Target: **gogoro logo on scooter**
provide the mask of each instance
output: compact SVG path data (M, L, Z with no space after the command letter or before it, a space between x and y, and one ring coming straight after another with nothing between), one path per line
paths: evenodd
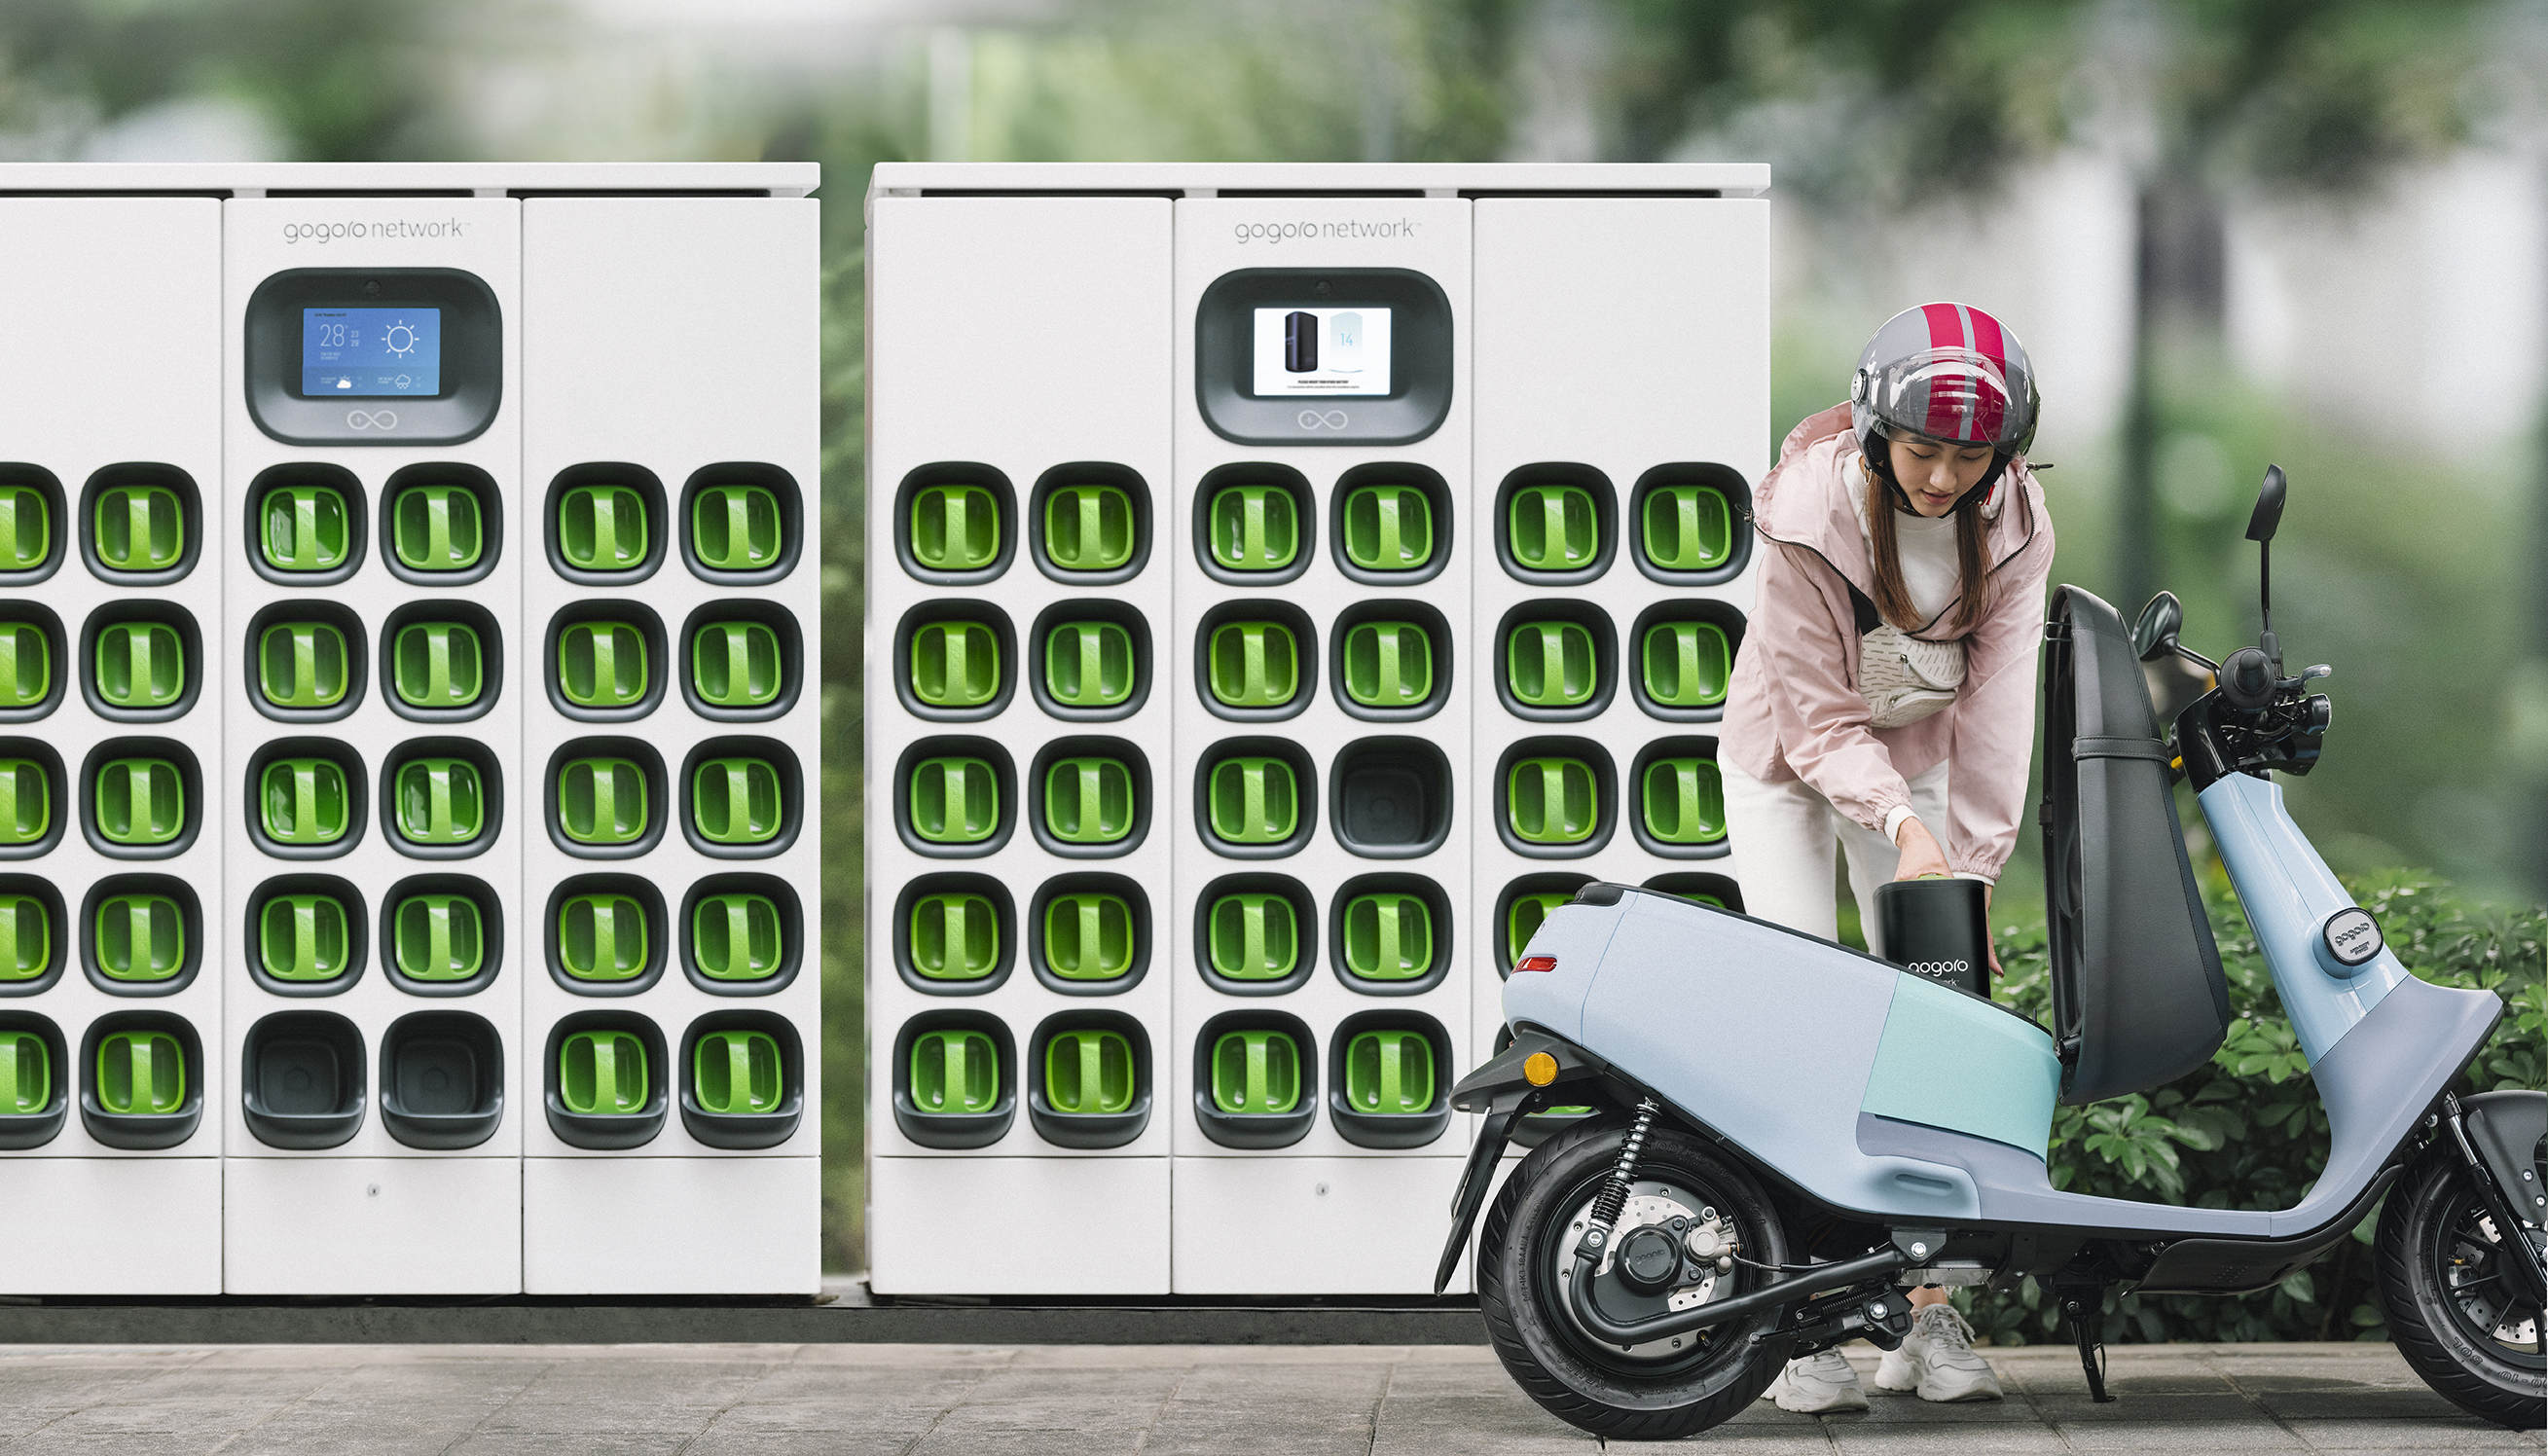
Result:
M1970 968L1970 961L1960 958L1950 961L1944 960L1907 963L1903 968L1928 977L1940 979L1951 979L1964 975Z

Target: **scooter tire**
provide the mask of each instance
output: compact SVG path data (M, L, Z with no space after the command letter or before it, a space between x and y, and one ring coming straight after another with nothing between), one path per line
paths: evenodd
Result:
M2376 1279L2395 1346L2431 1389L2473 1415L2517 1430L2538 1430L2548 1418L2548 1372L2537 1355L2526 1357L2478 1332L2454 1302L2441 1260L2444 1244L2480 1201L2477 1189L2455 1149L2436 1147L2421 1158L2385 1200L2375 1241Z
M1567 1219L1587 1180L1614 1166L1625 1129L1613 1122L1567 1129L1531 1152L1507 1180L1484 1221L1477 1262L1480 1302L1492 1342L1506 1370L1527 1395L1553 1414L1579 1428L1610 1439L1671 1440L1712 1427L1751 1406L1784 1364L1784 1343L1750 1344L1750 1333L1773 1326L1783 1311L1765 1312L1724 1330L1725 1355L1654 1379L1640 1379L1587 1360L1582 1332L1532 1277L1532 1260L1553 1233L1549 1221ZM1786 1245L1779 1216L1755 1179L1685 1132L1662 1126L1648 1135L1639 1170L1667 1168L1708 1194L1743 1231L1750 1256L1768 1264L1786 1261Z

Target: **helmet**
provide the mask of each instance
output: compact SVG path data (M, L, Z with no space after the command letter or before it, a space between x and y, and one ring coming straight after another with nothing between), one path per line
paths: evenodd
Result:
M1992 445L1997 453L1990 479L1995 480L2009 458L2026 450L2038 424L2039 399L2031 361L2016 336L1985 312L1956 303L1933 303L1905 310L1886 321L1866 344L1852 385L1852 427L1869 461L1889 480L1888 453L1875 446L1875 437L1932 439L1952 443Z

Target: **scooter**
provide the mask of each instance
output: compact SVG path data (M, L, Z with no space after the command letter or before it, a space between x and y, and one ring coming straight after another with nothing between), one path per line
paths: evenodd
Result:
M2449 1086L2503 1014L2494 993L2441 987L2412 977L2287 814L2272 773L2309 773L2330 721L2319 666L2286 678L2270 615L2270 547L2288 487L2270 468L2246 534L2260 545L2266 630L2218 664L2178 643L2182 607L2163 592L2129 631L2114 607L2073 586L2056 591L2046 629L2047 794L2043 807L2055 1023L2050 1029L1973 992L1772 924L1660 893L1595 882L1547 915L1503 988L1509 1046L1458 1084L1452 1105L1481 1116L1435 1288L1446 1286L1516 1131L1551 1125L1551 1108L1590 1109L1538 1143L1505 1180L1477 1239L1476 1289L1499 1357L1527 1394L1567 1422L1611 1438L1674 1438L1709 1428L1751 1405L1787 1360L1861 1337L1891 1350L1911 1329L1906 1285L2013 1285L2031 1275L2054 1296L2072 1327L2091 1398L2103 1402L2103 1291L2131 1283L2143 1293L2238 1294L2267 1288L2330 1250L2378 1208L2376 1275L2396 1346L2431 1388L2474 1414L2515 1428L2539 1428L2548 1406L2540 1327L2548 1291L2548 1092L2454 1095ZM2197 1068L2219 1048L2230 1016L2221 963L2181 834L2171 784L2189 777L2305 1052L2332 1131L2325 1170L2296 1207L2274 1212L2156 1205L2055 1191L2044 1160L2053 1109L2148 1090Z

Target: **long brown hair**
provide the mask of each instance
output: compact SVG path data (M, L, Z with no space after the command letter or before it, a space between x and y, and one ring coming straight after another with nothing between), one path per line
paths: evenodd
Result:
M1866 495L1865 511L1871 546L1870 561L1874 602L1881 617L1909 632L1926 625L1911 599L1900 564L1894 502L1872 460L1861 456ZM1953 609L1950 625L1958 636L1970 632L1986 610L1988 586L1984 546L1986 526L1977 505L1960 500L1955 512L1959 596ZM1885 444L1882 435L1870 443ZM1974 492L1992 488L1977 484ZM2005 469L1995 473L2005 481Z

